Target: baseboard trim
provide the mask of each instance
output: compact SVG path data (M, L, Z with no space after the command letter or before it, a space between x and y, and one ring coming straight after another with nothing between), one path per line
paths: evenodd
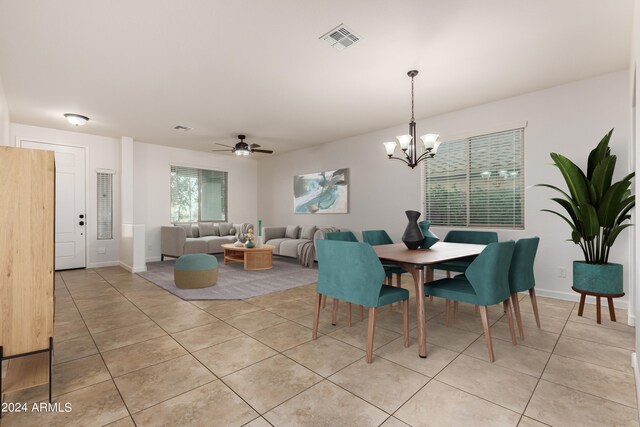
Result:
M637 357L637 353L633 352L631 355L631 365L633 368L635 379L636 389L636 393L638 405L638 408L640 408L640 376Z
M121 267L130 272L136 274L134 273L146 272L147 270L146 266L144 267L133 267L121 261L120 260L119 264Z
M121 262L117 261L106 261L104 262L93 262L88 264L87 268L99 268L106 267L119 266Z
M146 259L146 262L157 262L161 261L161 257L157 256L159 257L151 257Z

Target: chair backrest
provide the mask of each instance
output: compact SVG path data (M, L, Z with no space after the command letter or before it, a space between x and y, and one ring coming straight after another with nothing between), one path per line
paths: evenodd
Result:
M324 239L327 240L339 241L352 242L358 242L357 238L356 237L353 232L349 231L345 231L347 232L329 232L324 234Z
M487 231L478 231L456 230L450 230L446 235L443 241L446 242L462 243L473 244L488 244L498 242L498 237L497 232Z
M380 293L385 277L384 269L372 246L366 243L324 240L317 240L316 245L319 270L317 288L318 293L353 303L370 307L377 306Z
M366 230L362 232L364 242L368 243L373 246L379 245L394 244L391 238L385 230Z
M510 297L509 276L509 271L515 244L512 240L499 243L491 243L485 248L469 266L465 272L466 277L474 289L478 299L478 304L483 305L492 305L497 304L505 300Z
M517 241L511 262L509 273L509 282L511 292L520 292L528 290L535 287L534 262L539 242L539 237L524 238Z

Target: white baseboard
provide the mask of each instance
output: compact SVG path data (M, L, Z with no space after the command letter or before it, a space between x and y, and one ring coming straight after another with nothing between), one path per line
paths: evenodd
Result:
M569 292L550 290L544 289L536 286L535 290L537 295L575 302L579 302L580 298L580 294L573 291ZM619 298L613 298L615 308L628 309L628 300L622 300ZM587 296L586 303L595 305L595 297Z
M146 262L157 262L161 261L161 257L149 257L151 258L146 258Z
M145 267L139 267L135 268L121 261L120 263L119 261L119 265L126 270L132 273L136 273L143 272L147 271L146 265Z
M640 408L640 377L638 363L637 353L633 352L631 355L631 364L633 368L634 372L636 387L636 394L638 401L638 408Z
M97 268L106 267L119 266L121 262L117 261L106 261L104 262L93 262L88 264L87 268Z

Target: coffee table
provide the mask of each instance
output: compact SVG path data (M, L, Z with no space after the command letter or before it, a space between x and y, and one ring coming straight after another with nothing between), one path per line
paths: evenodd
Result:
M263 245L260 247L249 248L243 247L237 247L232 244L225 244L221 245L224 250L224 264L243 262L244 264L244 270L266 270L272 268L272 252L275 247L271 245Z

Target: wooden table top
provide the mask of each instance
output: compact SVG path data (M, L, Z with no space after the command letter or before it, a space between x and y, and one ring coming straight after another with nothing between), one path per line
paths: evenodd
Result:
M233 246L235 245L231 243L229 244L224 244L220 245L225 249L241 251L267 251L272 252L275 247L276 246L268 245L256 246L252 248L247 248L243 246L239 247Z
M428 265L480 254L486 245L443 242L438 242L428 249L409 250L403 243L399 243L387 245L378 245L373 247L378 256L382 260L386 260L400 262L409 264Z

